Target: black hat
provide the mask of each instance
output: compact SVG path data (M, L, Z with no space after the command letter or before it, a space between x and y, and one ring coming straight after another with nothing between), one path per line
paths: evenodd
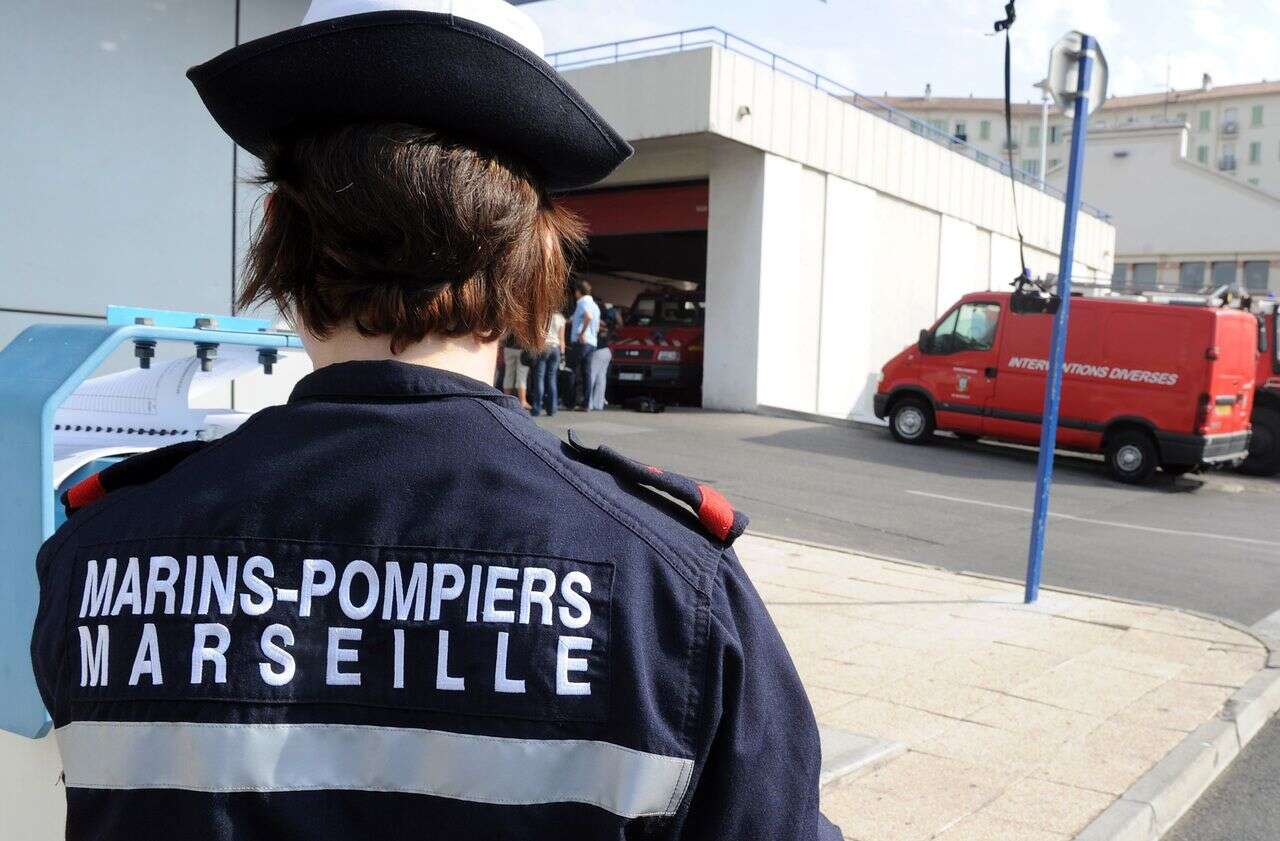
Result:
M606 177L634 151L542 57L541 33L527 15L502 0L314 0L301 26L239 45L187 72L212 116L239 146L261 157L269 140L294 128L371 121L404 122L429 128L478 146L510 152L529 164L548 190L580 188Z

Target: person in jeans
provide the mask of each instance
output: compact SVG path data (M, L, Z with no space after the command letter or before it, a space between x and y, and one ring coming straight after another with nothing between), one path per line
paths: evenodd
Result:
M544 350L538 357L532 369L528 394L532 407L530 411L533 416L538 416L544 408L548 416L555 416L558 406L558 376L562 349L564 345L567 320L563 313L557 311L553 314L548 328Z
M570 364L575 373L575 392L571 397L571 401L579 411L586 411L591 397L588 382L590 355L596 348L600 317L600 309L591 295L592 288L589 282L583 279L576 279L573 285L575 300L575 306L570 323L570 335L572 343L570 354ZM581 398L576 394L581 389Z

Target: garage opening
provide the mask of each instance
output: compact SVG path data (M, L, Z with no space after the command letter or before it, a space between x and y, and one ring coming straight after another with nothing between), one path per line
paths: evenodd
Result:
M611 404L628 404L644 396L665 404L700 405L703 363L707 248L708 182L694 182L603 189L565 195L561 200L586 222L588 237L587 251L578 262L575 274L590 281L595 299L606 314L612 309L615 325L609 338L613 359L609 372L607 398Z

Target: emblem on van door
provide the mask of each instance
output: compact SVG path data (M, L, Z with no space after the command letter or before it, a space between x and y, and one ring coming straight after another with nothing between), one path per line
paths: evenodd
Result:
M969 377L965 375L961 375L958 379L957 386L957 390L962 393L967 392L969 385Z

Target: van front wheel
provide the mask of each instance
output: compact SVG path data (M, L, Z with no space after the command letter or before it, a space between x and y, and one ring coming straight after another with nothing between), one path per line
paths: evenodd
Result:
M1150 480L1159 465L1159 453L1150 434L1136 430L1127 430L1115 434L1109 438L1106 450L1106 463L1110 474L1115 480L1128 484L1141 484Z
M920 398L907 396L898 400L894 405L889 417L891 433L897 441L909 444L918 444L927 442L933 435L936 424L934 415L930 406Z

